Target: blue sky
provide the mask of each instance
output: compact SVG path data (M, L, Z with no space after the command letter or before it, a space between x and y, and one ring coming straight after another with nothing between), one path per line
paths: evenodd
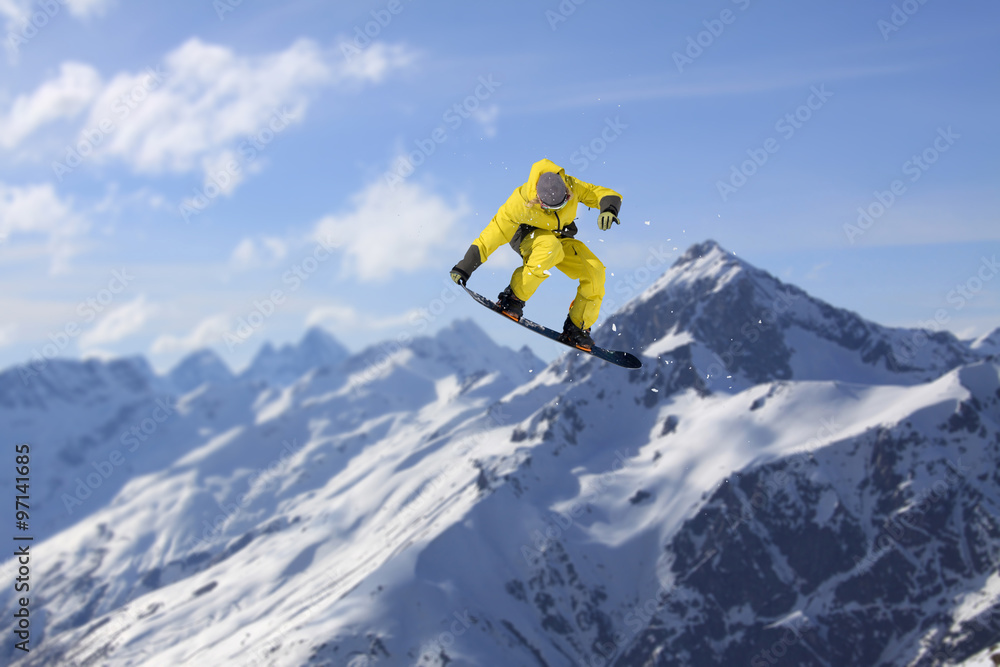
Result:
M211 347L238 370L262 344L298 340L308 326L321 325L355 351L372 342L431 332L457 318L472 317L501 342L551 358L562 349L503 322L451 289L446 274L538 158L547 157L583 179L623 193L622 225L602 234L596 227L597 212L581 208L581 236L609 267L608 291L619 304L653 280L684 248L708 238L828 302L888 325L917 326L944 310L947 328L967 339L1000 326L1000 283L990 262L999 253L1000 6L988 0L793 3L746 0L691 3L581 1L454 3L407 0L329 3L234 0L127 3L120 0L0 0L4 47L0 68L0 366L52 357L145 355L162 371L196 348ZM558 327L576 288L557 272L527 305L526 317ZM491 297L505 287L516 256L502 247L469 283Z

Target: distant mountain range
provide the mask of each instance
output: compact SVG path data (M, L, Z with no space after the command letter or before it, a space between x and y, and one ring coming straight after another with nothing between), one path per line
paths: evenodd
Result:
M530 352L500 347L470 321L459 321L431 336L351 354L327 332L312 328L297 345L265 346L239 376L210 351L195 352L161 377L143 359L51 361L38 373L15 367L0 374L0 426L9 441L32 444L32 652L0 645L0 660L19 665L549 665L990 665L1000 635L1000 332L962 342L949 333L884 327L810 297L707 241L692 247L655 283L603 322L596 343L641 355L645 367L633 373L572 352L547 365ZM0 632L11 638L17 594L10 585L0 589ZM1 492L13 498L13 473L0 470ZM16 561L0 564L4 580L13 582Z

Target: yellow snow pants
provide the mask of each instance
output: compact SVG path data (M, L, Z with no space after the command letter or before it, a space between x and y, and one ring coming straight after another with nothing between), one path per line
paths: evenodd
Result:
M570 238L561 238L550 230L536 229L524 237L519 250L525 264L514 271L510 284L516 297L526 302L549 275L549 269L555 267L571 279L579 281L577 293L570 309L570 317L574 324L586 330L597 321L605 290L605 267L583 242Z

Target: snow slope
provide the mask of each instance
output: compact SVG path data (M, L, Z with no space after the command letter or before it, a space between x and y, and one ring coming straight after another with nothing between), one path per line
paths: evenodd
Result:
M268 374L228 379L206 361L181 395L176 378L155 378L139 361L64 363L59 372L92 389L78 395L58 383L20 387L16 369L0 376L0 406L17 439L36 443L38 472L47 471L49 539L36 544L33 652L3 657L19 664L419 665L772 664L778 655L796 656L786 664L949 664L983 658L1000 630L1000 591L995 574L1000 555L1000 368L951 337L881 327L813 299L708 243L693 247L652 288L612 316L595 336L600 344L644 353L645 368L630 373L572 352L546 368L529 351L500 348L468 321L406 345L379 345L352 357L304 369L294 352ZM165 390L175 410L71 518L61 517L60 495L111 452ZM79 460L41 453L55 439ZM1 589L2 618L11 618L13 591Z
M970 345L971 349L980 354L989 355L1000 355L1000 328L997 328L973 341Z

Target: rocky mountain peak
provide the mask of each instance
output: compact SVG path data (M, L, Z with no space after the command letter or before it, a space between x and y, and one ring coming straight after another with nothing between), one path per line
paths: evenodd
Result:
M168 375L169 380L179 392L185 393L194 389L207 382L218 384L227 383L233 379L233 375L229 368L215 352L206 349L193 352L184 358L172 369Z
M349 357L349 351L329 333L318 327L312 327L306 332L301 340L296 344L288 343L276 349L270 342L264 343L247 369L241 374L242 378L277 386L289 385L310 370L319 367L336 367Z
M955 367L983 357L948 333L883 327L845 309L836 308L738 258L712 240L691 246L662 277L641 295L612 316L602 326L597 337L598 344L642 353L660 363L694 371L712 391L740 390L754 384L777 380L832 380L880 384L910 384L927 381Z

